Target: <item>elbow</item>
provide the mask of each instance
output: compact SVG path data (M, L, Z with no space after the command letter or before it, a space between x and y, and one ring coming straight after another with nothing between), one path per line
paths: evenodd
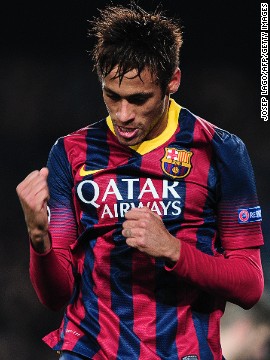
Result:
M37 294L38 298L42 305L43 305L48 309L52 311L59 311L66 307L70 297L69 295L63 296L58 296L57 298L51 294Z
M65 303L59 301L59 302L52 301L48 301L48 299L40 299L39 297L39 300L41 303L43 305L48 309L55 312L62 310L66 305L66 302L63 302Z
M264 284L257 284L257 286L254 286L254 288L253 293L248 296L247 297L244 302L242 307L246 310L251 309L260 299L263 293L264 286L262 285Z
M248 310L252 308L260 299L263 293L264 287L264 280L262 272L255 277L251 279L249 279L245 285L244 289L245 289L238 299L236 301L232 301L236 304L242 307L243 309Z
M59 288L58 286L57 292L55 288L53 289L50 285L46 283L46 286L40 286L40 284L35 283L37 282L32 281L32 284L39 301L43 305L50 310L55 311L59 311L65 308L71 297L72 291L72 289L67 286L66 288Z
M72 295L73 290L71 281L62 281L60 284L54 281L48 281L46 277L38 276L40 277L33 276L30 272L30 277L32 285L39 300L41 304L50 310L55 311L59 311L66 307Z

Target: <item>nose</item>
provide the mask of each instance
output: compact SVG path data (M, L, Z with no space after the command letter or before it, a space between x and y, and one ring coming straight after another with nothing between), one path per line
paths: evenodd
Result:
M117 112L116 113L117 120L123 123L126 123L131 121L134 119L135 115L131 105L127 100L123 99L119 104L119 107Z

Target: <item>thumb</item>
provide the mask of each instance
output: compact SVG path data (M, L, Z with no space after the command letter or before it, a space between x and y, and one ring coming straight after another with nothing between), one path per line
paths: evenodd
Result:
M44 177L45 181L47 179L49 172L49 171L47 167L43 167L40 171L40 176Z

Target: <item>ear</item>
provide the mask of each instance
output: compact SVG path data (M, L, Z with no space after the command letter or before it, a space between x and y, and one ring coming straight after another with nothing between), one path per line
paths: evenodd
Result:
M176 69L168 85L168 93L170 94L175 93L178 89L180 85L181 79L181 72L179 68L176 68Z

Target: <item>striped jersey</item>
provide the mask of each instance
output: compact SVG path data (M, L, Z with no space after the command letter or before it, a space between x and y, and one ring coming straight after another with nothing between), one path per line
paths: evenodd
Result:
M194 115L171 99L166 130L157 137L132 147L121 145L116 138L110 117L59 139L53 147L48 160L50 199L50 230L53 249L68 249L74 276L74 292L65 310L61 327L45 337L44 341L55 350L70 350L94 360L177 360L208 360L223 359L219 339L219 322L224 310L226 299L206 292L182 278L174 271L167 268L163 259L151 257L127 245L122 234L122 224L129 209L136 207L147 207L160 216L169 232L184 243L210 256L221 256L224 250L249 248L262 245L261 216L257 198L253 172L245 146L239 138Z

